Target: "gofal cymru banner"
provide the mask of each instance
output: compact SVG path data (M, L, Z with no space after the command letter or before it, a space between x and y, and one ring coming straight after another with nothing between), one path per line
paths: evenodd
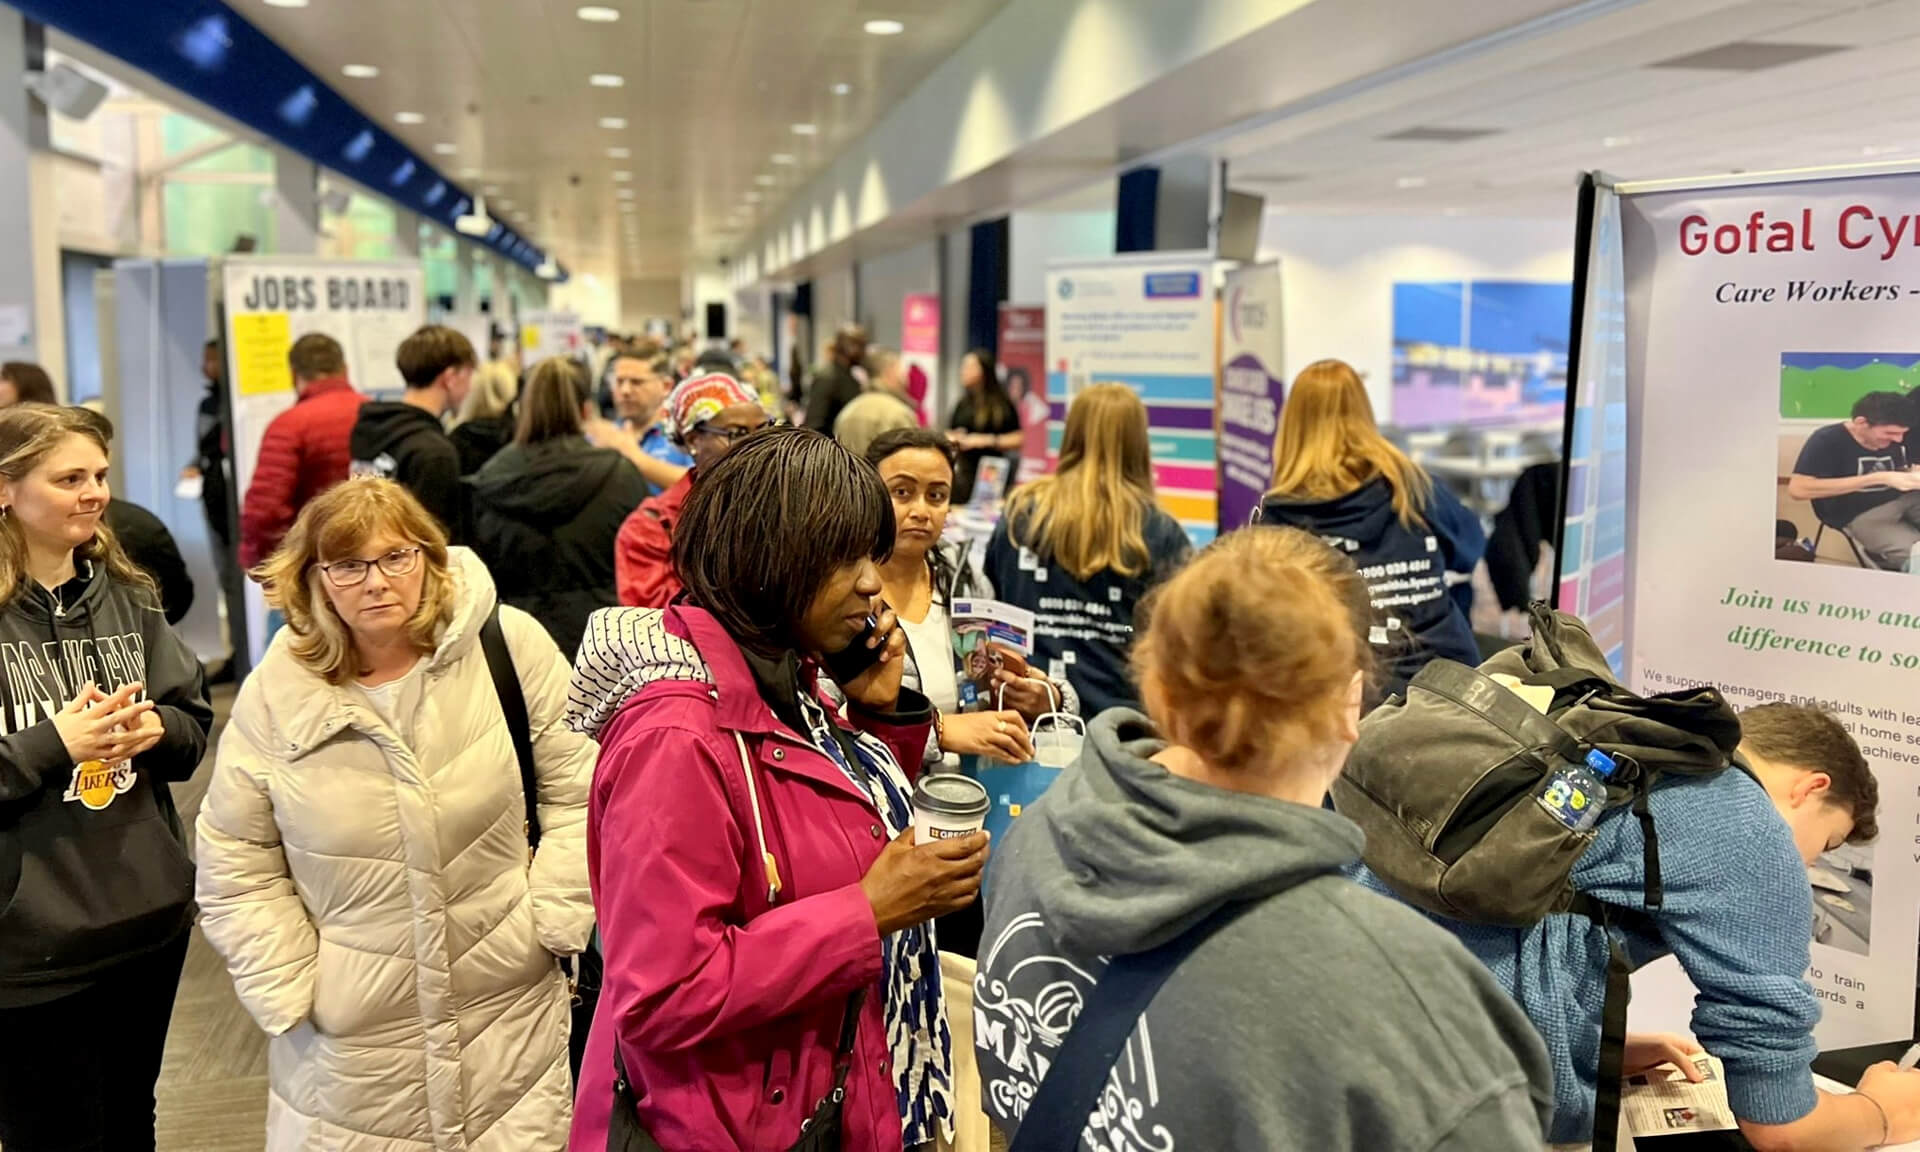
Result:
M1883 174L1717 188L1619 189L1625 284L1625 517L1610 529L1595 517L1585 530L1624 532L1624 565L1603 579L1623 581L1625 667L1633 687L1645 693L1711 683L1740 707L1776 700L1815 704L1839 716L1857 740L1880 781L1879 842L1828 851L1809 872L1815 915L1808 980L1824 1006L1818 1037L1825 1050L1900 1040L1912 1034L1920 896L1920 565L1920 449L1907 434L1920 416L1920 174ZM1575 478L1585 508L1603 505Z

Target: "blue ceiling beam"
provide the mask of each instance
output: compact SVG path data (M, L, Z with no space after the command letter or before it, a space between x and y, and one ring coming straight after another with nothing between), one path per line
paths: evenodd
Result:
M231 7L216 0L6 0L24 14L86 42L326 168L342 173L399 205L449 227L470 209L474 197L366 115ZM546 253L502 222L486 238L466 237L531 270L545 261Z

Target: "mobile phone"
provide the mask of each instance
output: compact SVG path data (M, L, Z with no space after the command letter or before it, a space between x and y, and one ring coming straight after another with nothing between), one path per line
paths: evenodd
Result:
M843 686L862 675L878 662L885 650L885 645L870 646L870 642L878 631L878 622L876 616L868 615L866 625L856 638L842 651L827 656L825 662L829 674L835 681Z

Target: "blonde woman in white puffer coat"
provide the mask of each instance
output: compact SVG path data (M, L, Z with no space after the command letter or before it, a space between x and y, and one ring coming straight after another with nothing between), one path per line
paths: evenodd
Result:
M497 611L529 713L542 837L530 860L519 766L479 636L497 606L493 582L472 552L447 547L442 530L408 492L388 480L351 479L308 504L280 549L258 573L288 624L240 691L199 819L197 896L207 939L226 961L242 1003L271 1038L268 1152L542 1152L564 1148L570 1123L569 992L558 961L587 945L593 919L585 862L586 807L596 747L561 722L570 668L541 625L511 607Z

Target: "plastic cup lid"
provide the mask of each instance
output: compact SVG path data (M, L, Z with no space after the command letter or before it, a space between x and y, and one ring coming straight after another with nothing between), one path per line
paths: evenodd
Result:
M990 805L988 793L980 783L968 777L955 773L936 773L922 777L915 791L913 801L915 806L931 813L956 816L972 816L985 812Z

